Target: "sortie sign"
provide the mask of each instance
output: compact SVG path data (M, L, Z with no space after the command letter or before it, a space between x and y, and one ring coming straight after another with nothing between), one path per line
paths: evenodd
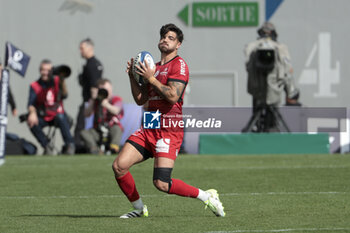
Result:
M259 16L259 9L258 2L196 2L185 6L182 11L179 12L178 17L184 21L187 25L195 27L225 27L248 26L258 26Z

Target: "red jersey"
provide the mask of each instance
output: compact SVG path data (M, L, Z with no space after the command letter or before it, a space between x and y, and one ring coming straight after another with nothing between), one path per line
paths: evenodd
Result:
M121 108L121 111L116 115L111 114L106 108L101 108L101 113L98 113L100 103L96 100L94 104L94 111L95 115L94 122L94 128L97 129L99 123L105 123L109 125L110 128L114 125L118 125L122 130L123 128L120 121L122 118L124 114L123 107L122 98L118 96L113 96L109 101L110 104L117 107ZM99 114L102 116L98 117Z
M156 64L155 78L164 85L171 81L180 82L186 86L189 80L189 71L188 67L186 63L180 56L177 56L171 60L161 66L160 62ZM185 88L184 88L178 101L178 102L173 105L166 100L149 85L148 95L149 95L148 111L155 111L159 110L162 115L169 115L173 116L182 115L182 110L183 100Z
M172 125L169 127L165 127L161 124L160 129L145 129L142 127L129 137L128 142L140 146L146 150L140 151L140 153L147 157L149 156L153 157L166 157L175 160L178 154L183 138L183 128ZM188 67L184 60L181 57L177 56L165 64L156 63L156 67L155 78L164 85L167 85L170 81L180 82L187 85L189 78L189 72ZM154 90L151 85L148 85L148 92L149 98L147 111L155 111L155 113L158 109L161 114L161 122L166 117L175 122L182 120L182 107L185 88L176 104L172 104L170 103Z
M44 110L45 111L45 115L43 117L45 121L49 121L53 120L56 115L60 113L64 113L63 104L62 100L58 100L59 88L59 77L55 75L54 80L54 85L50 87L46 88L44 88L40 85L38 81L31 83L31 87L32 87L37 96L35 103L35 106Z

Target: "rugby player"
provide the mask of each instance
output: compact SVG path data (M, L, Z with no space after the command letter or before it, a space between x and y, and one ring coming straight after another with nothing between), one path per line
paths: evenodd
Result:
M205 191L190 185L178 179L171 178L171 174L183 139L183 129L178 127L163 128L157 129L146 129L142 127L129 137L121 151L113 163L113 170L118 184L121 189L133 206L133 210L121 216L121 218L147 217L148 213L147 206L143 204L138 192L133 178L129 170L134 165L150 158L154 158L153 182L155 187L159 190L167 193L185 197L196 198L204 202L205 206L209 208L216 216L225 216L225 212L216 190L212 189ZM132 70L133 58L127 64L127 72L129 76L132 94L135 101L138 105L148 104L147 111L153 111L161 114L161 119L168 116L174 121L181 120L184 91L189 80L189 71L186 62L177 54L184 37L182 32L175 24L168 24L161 27L158 47L161 53L161 59L153 69L148 66L147 62L135 65L138 69L137 73L143 77L146 84L141 86L136 81L133 76Z

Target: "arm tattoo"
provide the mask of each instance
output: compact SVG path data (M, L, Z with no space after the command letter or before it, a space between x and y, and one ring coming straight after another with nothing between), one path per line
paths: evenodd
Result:
M180 84L182 83L175 83L177 96L179 96L179 98L182 92L182 90L181 90L183 85Z
M183 89L185 88L185 84L178 82L169 82L168 85L163 85L156 87L156 91L162 96L166 99L170 98L177 101L183 93Z
M176 90L176 93L178 97L180 97L183 91L184 85L183 83L177 82L170 82L169 84L173 86L175 86Z
M162 92L165 92L163 93L170 91L170 88L167 86L162 86L161 88Z

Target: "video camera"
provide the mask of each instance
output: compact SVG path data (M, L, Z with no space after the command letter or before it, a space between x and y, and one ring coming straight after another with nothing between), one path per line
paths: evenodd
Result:
M275 51L272 49L258 49L256 52L255 64L257 69L263 72L267 72L267 73L273 70L275 66Z
M275 42L270 39L266 38L265 38L258 40L251 54L249 59L251 63L251 69L255 69L259 72L264 72L265 74L270 72L275 68L277 55L279 54L276 54L276 47Z
M269 39L261 39L253 43L253 48L250 53L248 62L246 64L248 75L248 93L252 95L256 99L262 102L266 102L268 86L267 81L267 77L272 74L275 68L278 64L277 63L278 51L276 51L275 43Z

